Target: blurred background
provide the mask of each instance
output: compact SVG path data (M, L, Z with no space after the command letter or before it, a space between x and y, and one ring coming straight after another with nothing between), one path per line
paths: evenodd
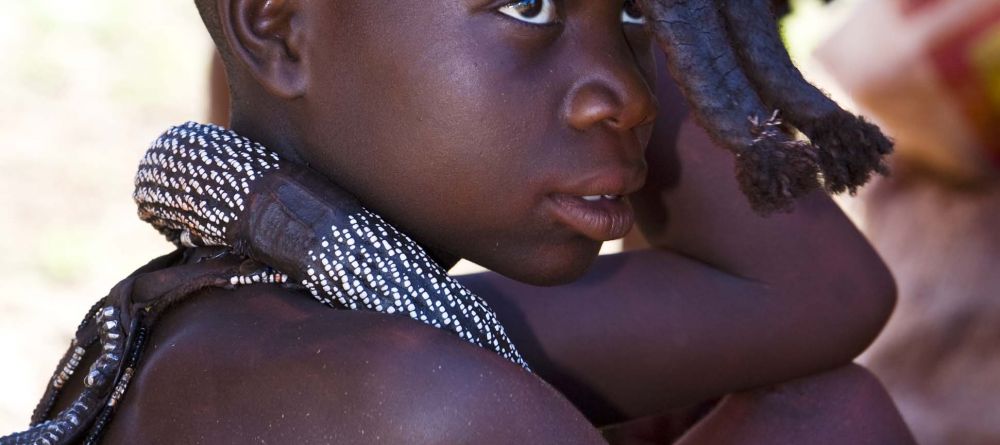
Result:
M884 335L861 360L883 378L922 444L1000 444L1000 285L1000 146L1000 0L832 0L797 0L783 25L790 52L807 76L843 104L870 117L897 139L898 153L893 160L894 176L874 182L857 196L838 199L890 265L900 285L900 305ZM171 251L171 246L136 218L131 196L133 172L148 143L169 125L208 118L210 43L191 0L0 0L0 150L0 358L0 435L25 427L31 412L85 311L123 277L155 256ZM463 264L460 271L474 271L475 265Z
M131 198L133 172L147 144L169 125L205 117L210 43L191 0L30 0L0 0L0 141L0 358L0 435L25 427L31 412L85 311L118 281L151 258L170 251L172 247L138 220Z

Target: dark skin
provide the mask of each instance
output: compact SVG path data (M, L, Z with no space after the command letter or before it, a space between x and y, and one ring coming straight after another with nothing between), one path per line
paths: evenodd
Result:
M655 112L653 47L642 27L621 24L621 1L559 3L562 24L553 29L532 27L496 13L503 1L424 2L220 0L221 32L234 96L233 129L316 169L445 258L467 257L500 273L467 277L465 282L492 305L537 374L532 374L447 334L403 318L323 309L300 293L267 285L205 292L169 312L154 331L146 358L109 431L108 442L244 442L371 443L375 437L390 443L602 443L595 426L647 417L731 394L682 441L696 443L908 443L909 436L885 393L870 375L849 363L879 332L894 304L894 286L879 258L829 199L815 194L799 200L796 213L760 219L749 210L732 177L732 159L687 119L668 80L660 82L661 117L647 153ZM594 259L601 240L575 232L546 211L552 193L589 193L594 186L625 194L638 190L645 175L649 159L649 180L634 200L641 227L654 249ZM518 283L564 283L582 277L569 285L545 288Z

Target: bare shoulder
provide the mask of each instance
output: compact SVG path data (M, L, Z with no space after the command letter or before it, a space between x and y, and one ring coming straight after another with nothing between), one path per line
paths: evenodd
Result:
M466 343L450 334L401 317L326 309L302 294L273 287L259 286L233 291L211 290L172 310L157 327L141 367L108 433L108 442L179 443L413 443L602 443L599 434L569 402L543 381L490 352Z

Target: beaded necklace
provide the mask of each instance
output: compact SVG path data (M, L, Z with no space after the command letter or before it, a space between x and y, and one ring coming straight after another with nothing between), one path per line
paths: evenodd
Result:
M172 240L188 246L230 246L287 274L277 277L282 280L291 279L305 287L319 302L329 306L405 315L415 320L450 331L469 342L491 350L523 367L528 368L487 303L450 276L419 244L342 192L334 202L324 201L310 185L293 181L267 185L280 188L279 193L261 193L250 199L254 186L282 167L282 159L267 148L222 127L189 122L171 129L155 141L140 164L135 195L141 218L150 223Z
M416 242L342 192L308 173L286 173L296 169L262 146L219 126L188 123L170 129L154 142L139 165L134 196L140 216L182 249L144 266L118 285L87 314L33 415L31 429L0 438L0 445L98 443L139 365L145 343L159 316L174 304L208 287L230 288L257 283L296 284L308 291L317 301L331 307L402 315L450 332L471 343L490 350L528 370L528 366L487 304L453 278ZM84 376L84 390L66 409L52 416L53 408L67 382L75 375L89 348L99 344L97 359ZM182 248L214 246L234 260L209 261L194 267L180 266L191 252ZM273 174L284 167L286 174Z

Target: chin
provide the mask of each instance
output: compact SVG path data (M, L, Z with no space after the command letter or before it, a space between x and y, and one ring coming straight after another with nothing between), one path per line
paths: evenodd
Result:
M582 277L587 271L596 259L603 243L581 238L571 243L542 247L510 263L488 268L509 278L535 286L556 286L570 283Z

